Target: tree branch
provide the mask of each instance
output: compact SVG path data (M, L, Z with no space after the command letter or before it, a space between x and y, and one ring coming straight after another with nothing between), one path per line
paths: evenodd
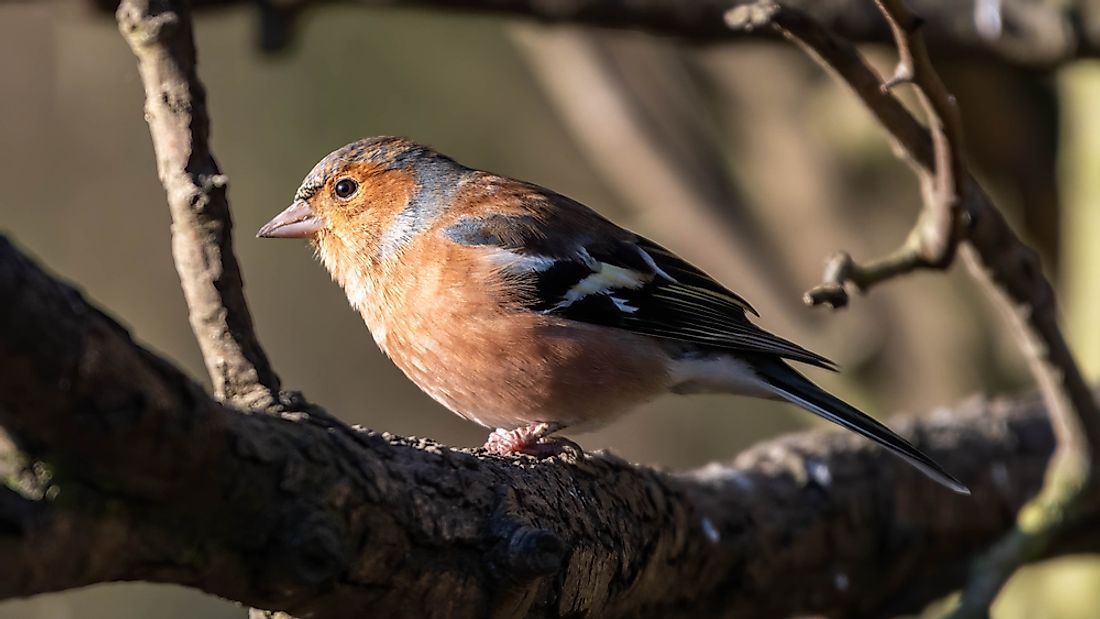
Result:
M404 616L413 608L430 616L770 616L796 614L873 615L912 610L958 585L972 556L1012 525L1014 512L1038 486L1054 442L1040 406L1033 397L1013 403L972 400L952 411L899 425L914 442L963 478L975 492L972 499L946 494L922 476L853 434L826 431L790 437L756 447L728 466L716 464L678 475L664 474L605 455L552 459L502 458L348 428L307 406L279 415L256 415L218 403L168 363L134 344L124 329L0 240L0 312L0 422L29 456L50 463L37 499L0 489L0 548L7 566L0 574L0 599L112 580L145 580L183 584L259 607L319 617L359 616L366 607L379 616ZM1097 546L1095 529L1083 525L1071 541L1077 550Z
M244 298L242 280L232 245L232 224L226 192L228 180L219 170L208 145L209 125L204 91L195 69L196 55L186 3L148 0L128 0L118 6L117 17L121 31L136 56L146 96L145 114L153 140L159 175L167 194L173 221L172 242L173 254L190 312L190 320L213 383L215 396L248 407L268 407L279 401L279 381L253 331L251 316Z
M904 244L889 255L864 265L857 264L846 252L840 252L828 260L824 282L805 294L804 300L811 305L825 304L835 309L845 306L848 300L845 284L852 283L862 292L896 276L923 269L946 270L952 263L959 243L958 218L960 211L959 180L967 174L960 117L956 102L947 90L933 66L922 33L923 21L900 0L875 0L890 29L899 56L892 76L880 84L879 89L885 94L900 84L914 84L919 104L927 120L932 152L931 167L914 163L913 167L920 180L924 207Z
M998 591L1016 569L1056 541L1076 512L1091 508L1098 498L1092 488L1097 478L1096 450L1100 447L1100 408L1085 382L1057 322L1054 288L1043 274L1038 258L1014 233L977 181L965 171L956 106L932 68L912 15L899 0L878 1L895 35L900 58L895 77L880 86L877 77L853 46L798 11L769 0L760 0L729 11L726 21L734 28L769 28L799 45L850 87L893 138L901 151L916 167L926 188L924 209L906 245L886 259L861 268L844 255L831 261L825 285L807 293L808 301L838 305L847 300L843 288L846 275L860 276L859 287L919 268L944 269L950 265L954 242L967 242L965 256L974 274L1011 318L1015 332L1051 416L1058 447L1041 494L1022 510L1016 528L975 567L973 580L964 593L957 617L984 616ZM931 130L924 129L889 91L898 81L911 81L917 86ZM928 248L947 250L940 261L929 260ZM945 230L958 229L946 242L942 242Z
M557 24L564 23L639 30L698 43L710 43L745 40L745 34L722 27L722 16L732 3L715 0L634 0L625 3L606 0L365 0L264 0L258 3L259 41L266 50L283 49L292 39L295 24L304 12L335 3L353 3L370 7L407 7L491 14ZM930 42L941 54L986 54L1020 66L1048 67L1078 59L1100 55L1100 11L1088 0L1045 3L1022 0L1002 0L998 2L958 2L951 0L921 0L914 5L926 21ZM871 3L860 0L821 2L817 0L790 0L787 5L805 12L819 22L852 41L885 42L891 39L890 32ZM243 4L246 0L196 0L198 10ZM87 0L102 10L113 11L119 0Z

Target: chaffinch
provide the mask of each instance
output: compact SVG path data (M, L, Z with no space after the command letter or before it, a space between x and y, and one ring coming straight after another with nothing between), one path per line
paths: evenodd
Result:
M536 185L465 167L440 153L402 138L372 137L349 144L323 158L304 179L291 205L259 230L259 237L310 238L320 259L364 319L378 345L415 384L454 413L493 430L484 447L496 453L550 453L562 444L548 435L565 429L592 428L664 393L730 393L785 400L866 437L905 459L927 476L957 492L969 491L935 462L885 426L823 390L788 365L787 360L833 369L830 360L753 325L746 313L758 315L748 302L670 251L616 225L576 201Z

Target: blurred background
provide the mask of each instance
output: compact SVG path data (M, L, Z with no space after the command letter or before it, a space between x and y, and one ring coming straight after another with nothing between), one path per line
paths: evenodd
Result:
M201 77L208 90L215 153L230 182L238 251L257 328L287 388L299 389L347 421L390 432L426 436L458 446L480 445L487 432L446 412L413 386L377 351L368 332L303 242L254 239L255 230L288 203L304 174L326 153L361 136L396 133L430 144L462 162L552 187L679 252L749 299L763 315L760 323L840 362L840 375L813 373L824 385L876 415L919 414L975 394L1010 395L1031 387L1002 321L960 265L945 276L922 273L884 286L839 314L802 306L801 293L819 281L825 256L843 247L862 260L886 252L902 241L919 207L916 181L851 95L794 48L773 42L695 47L636 33L548 27L484 16L326 5L301 19L292 44L277 54L263 53L257 44L254 5L200 13L196 23ZM0 3L0 230L127 326L139 341L206 381L170 256L168 212L156 172L135 62L110 17L80 4ZM1021 234L1039 248L1060 292L1066 328L1090 379L1100 377L1100 329L1094 309L1100 301L1100 210L1100 63L1081 60L1049 73L1013 68L988 58L955 56L939 62L946 80L961 102L973 164ZM731 457L761 439L822 424L789 406L731 398L666 398L579 441L588 449L607 448L634 461L675 469ZM168 586L120 584L0 604L0 618L246 617L245 608L195 592ZM995 617L1095 617L1100 611L1100 560L1071 557L1029 568L1016 576L995 607ZM893 60L884 47L867 50L885 72Z

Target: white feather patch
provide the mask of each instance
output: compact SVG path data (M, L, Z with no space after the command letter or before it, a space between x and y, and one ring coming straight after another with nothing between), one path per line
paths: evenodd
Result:
M673 390L678 393L724 393L762 397L772 396L772 388L754 372L749 364L730 355L714 355L710 356L689 357L675 360L672 367Z
M657 274L665 279L674 283L678 282L658 266L652 257L642 248L636 245L635 248L639 253L646 264L648 266Z
M597 294L606 294L616 289L637 289L642 287L651 280L648 275L606 263L598 262L598 270L590 275L582 279L565 293L563 300L556 305L554 309L560 309L569 306L586 297ZM622 302L611 297L617 306ZM636 311L636 307L630 311Z
M494 248L488 255L490 261L497 267L517 273L524 272L542 272L552 267L558 261L553 257L537 255L525 255L504 249Z
M626 313L634 313L638 311L638 308L634 306L631 306L628 302L613 295L609 295L609 297L619 311Z

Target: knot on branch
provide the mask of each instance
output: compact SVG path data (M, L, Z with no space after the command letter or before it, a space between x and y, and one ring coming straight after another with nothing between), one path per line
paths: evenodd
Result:
M285 523L279 527L266 552L270 558L268 582L273 584L273 590L277 590L281 585L296 588L303 586L315 586L333 580L344 571L350 560L353 549L347 541L346 526L328 511L318 510L314 507L304 506L288 516Z
M147 2L124 2L119 5L116 14L116 18L122 33L134 48L151 46L169 37L172 29L180 27L183 23L180 16L173 8L171 3L155 0L151 0Z
M547 530L523 526L519 526L511 533L498 550L496 562L504 574L511 579L522 581L539 576L551 574L559 570L563 564L568 550L566 543L556 534Z
M860 286L858 279L854 277L857 265L847 252L839 251L828 258L824 271L823 282L805 293L802 300L808 305L815 306L824 304L835 310L847 306L849 297L845 284L850 281L858 287Z
M560 536L549 530L517 522L510 508L516 507L514 490L508 489L491 521L491 529L498 540L490 552L490 558L493 569L504 584L519 585L538 577L554 573L561 569L569 552L569 547Z

